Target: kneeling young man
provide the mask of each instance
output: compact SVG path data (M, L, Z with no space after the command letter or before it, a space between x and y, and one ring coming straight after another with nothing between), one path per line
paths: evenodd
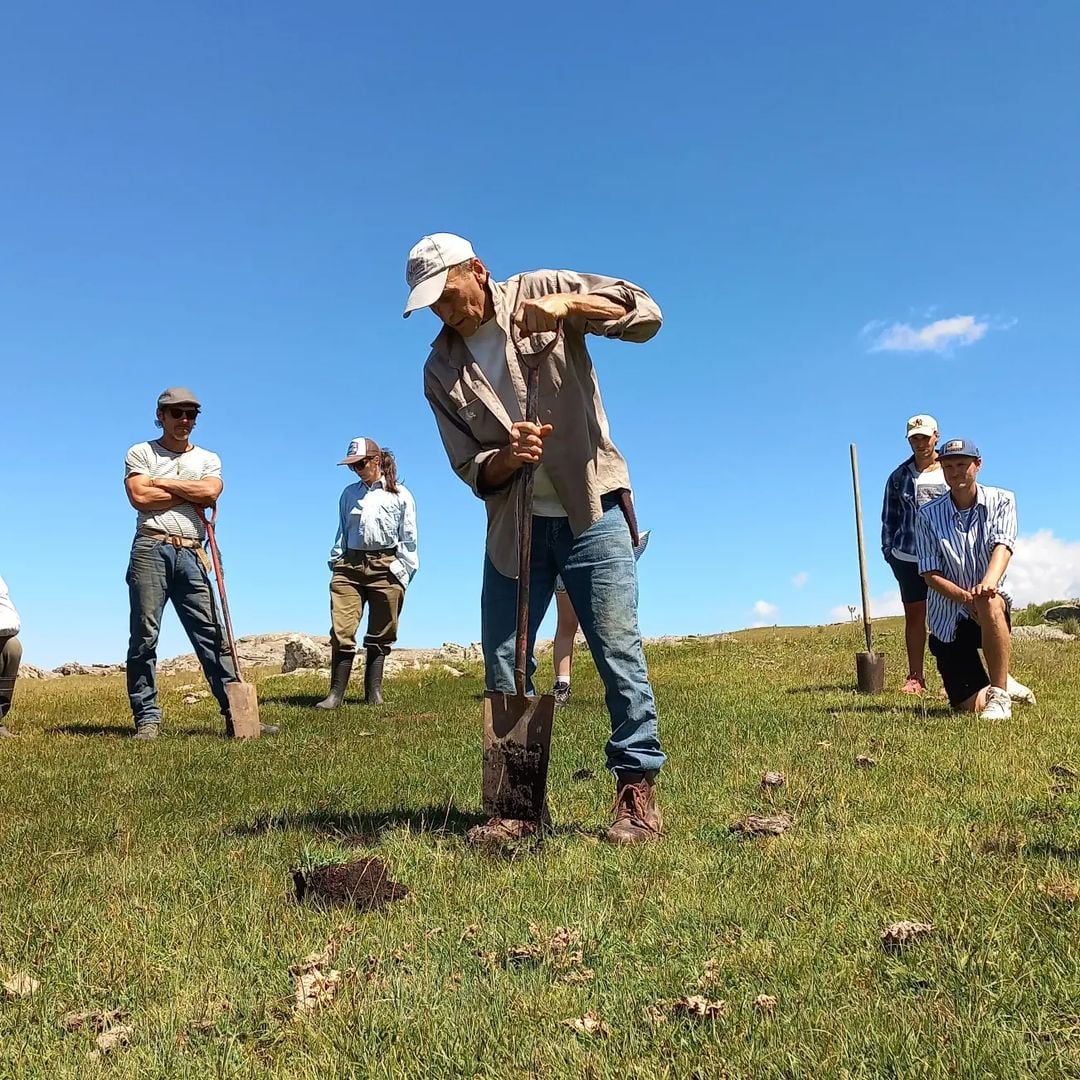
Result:
M1008 676L1011 648L1010 598L1002 586L1015 545L1017 528L1015 497L1012 491L978 484L976 478L983 462L979 450L970 439L953 439L942 444L937 453L949 492L919 508L916 520L916 543L920 572L929 587L928 602L929 644L951 705L959 711L975 711L986 721L1011 718L1011 699L1035 703L1032 692ZM979 654L980 647L986 659L985 668Z

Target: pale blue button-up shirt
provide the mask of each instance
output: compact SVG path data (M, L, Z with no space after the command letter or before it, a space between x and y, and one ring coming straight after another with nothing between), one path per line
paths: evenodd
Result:
M397 493L387 492L381 479L369 486L361 480L344 488L339 501L339 526L329 560L331 568L346 550L376 550L395 549L397 555L389 568L406 588L419 567L415 502L410 492L399 483Z

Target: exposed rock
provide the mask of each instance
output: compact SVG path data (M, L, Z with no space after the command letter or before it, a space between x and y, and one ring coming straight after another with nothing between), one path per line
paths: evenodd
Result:
M281 673L286 673L301 669L326 669L331 663L331 650L328 644L324 646L307 636L295 635L285 641Z
M1065 642L1074 640L1075 636L1066 632L1059 627L1044 624L1033 626L1015 626L1012 631L1012 637L1017 640L1061 641Z
M46 680L60 677L57 673L49 670L40 668L27 664L22 664L19 669L18 676L19 679L35 680Z
M467 646L460 645L452 642L445 642L440 650L444 657L451 660L455 659L465 661L479 661L483 659L482 646L480 642L475 642Z
M109 676L125 673L125 664L97 664L87 665L74 661L61 665L53 670L55 674L61 676L83 675L96 676Z
M1060 623L1072 619L1080 620L1080 601L1071 601L1071 602L1053 607L1047 610L1044 614L1044 618L1047 623Z

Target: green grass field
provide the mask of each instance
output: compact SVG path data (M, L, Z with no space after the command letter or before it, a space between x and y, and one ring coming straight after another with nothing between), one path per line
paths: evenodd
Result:
M41 982L36 994L0 1002L0 1075L7 1077L740 1077L1080 1077L1080 782L1050 772L1059 763L1080 771L1080 644L1017 643L1014 672L1038 692L1040 704L997 726L950 714L933 692L925 701L853 693L856 626L751 632L649 649L670 764L661 781L667 836L649 848L614 850L598 842L613 792L601 755L607 719L587 652L578 657L573 706L559 713L550 782L556 833L538 853L507 861L468 850L462 836L479 813L480 674L419 673L387 682L389 705L322 716L309 707L325 688L309 678L260 683L263 719L283 726L279 737L242 745L220 739L211 699L184 707L176 687L191 676L165 680L166 733L154 743L132 743L121 680L81 678L19 684L12 725L23 737L1 743L4 887L0 893L0 977L25 972ZM377 854L412 895L376 913L314 910L294 903L289 867ZM320 1012L296 1018L289 965L339 939L339 996ZM60 1027L68 1011L122 1008L133 1031L130 1046L93 1063L94 1034ZM727 832L735 817L774 809L792 815L792 831L772 840L740 841ZM506 954L535 938L563 926L576 934L580 963L549 948L534 963L510 963ZM933 923L934 933L895 955L878 940L885 924L902 919ZM727 1003L718 1017L699 1021L648 1008L693 993ZM903 676L899 626L882 623L892 688ZM593 1012L607 1033L585 1037L562 1023ZM783 771L787 783L769 795L758 784L765 770ZM753 1004L760 994L777 998L771 1013ZM871 770L853 764L862 753L878 760Z

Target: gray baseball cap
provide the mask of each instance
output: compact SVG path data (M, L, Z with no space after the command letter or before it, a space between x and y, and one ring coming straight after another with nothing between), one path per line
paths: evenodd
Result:
M184 387L170 387L161 393L156 401L159 408L168 406L191 405L201 409L201 403L192 391Z

